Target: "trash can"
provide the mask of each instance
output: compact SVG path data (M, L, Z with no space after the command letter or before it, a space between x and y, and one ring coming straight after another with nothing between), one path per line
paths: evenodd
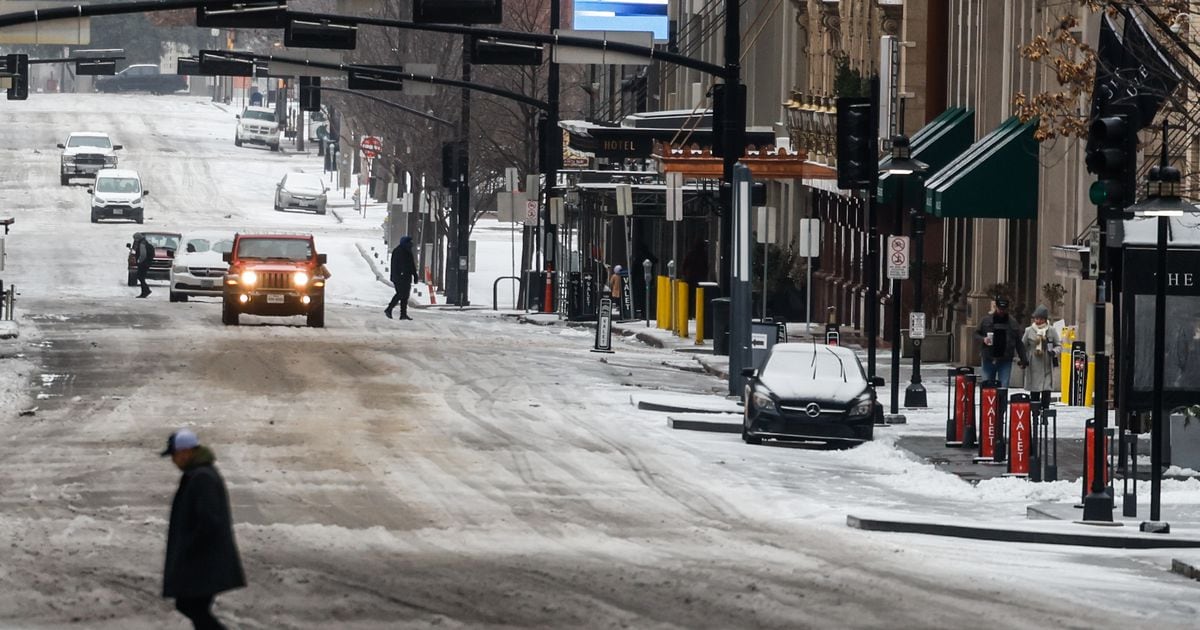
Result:
M708 320L712 322L714 356L729 356L729 322L731 302L730 297L721 297L711 300Z
M700 282L696 287L704 289L704 303L697 306L707 315L711 315L704 318L704 323L703 330L698 331L699 339L705 340L713 338L714 324L711 316L712 310L711 305L714 299L718 299L719 292L719 284L715 282Z

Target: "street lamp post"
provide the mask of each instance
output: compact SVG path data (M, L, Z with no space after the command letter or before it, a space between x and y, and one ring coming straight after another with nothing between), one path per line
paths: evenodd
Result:
M1163 120L1163 143L1160 165L1150 171L1147 199L1129 208L1137 217L1155 217L1157 221L1154 324L1153 335L1153 352L1151 478L1151 491L1150 520L1141 524L1142 532L1169 533L1169 524L1161 520L1161 490L1165 409L1163 400L1164 388L1165 321L1167 274L1167 253L1170 217L1182 217L1185 211L1195 209L1180 199L1181 172L1168 164L1166 152L1167 122Z
M923 313L923 290L925 214L921 208L913 208L911 212L912 216L915 258L914 272L914 295L913 302L915 311ZM921 339L913 339L912 375L908 386L905 391L904 408L928 408L926 388L922 385L920 372L921 364Z
M879 172L897 176L896 207L896 233L902 232L906 180L909 175L924 173L928 169L928 165L911 157L910 141L907 136L897 135L892 138L891 156ZM906 420L899 412L900 348L900 312L902 304L900 297L900 280L892 279L892 297L894 304L891 315L891 324L893 347L891 359L891 372L890 413L884 418L887 423L902 423ZM909 406L909 399L906 391L905 407Z

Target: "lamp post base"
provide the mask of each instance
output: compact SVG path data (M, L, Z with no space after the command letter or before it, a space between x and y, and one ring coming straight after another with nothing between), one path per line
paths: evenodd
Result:
M1148 521L1140 523L1140 531L1146 533L1170 534L1170 528L1169 523L1158 521Z
M1114 501L1112 496L1103 492L1098 493L1092 492L1085 497L1083 505L1083 521L1094 521L1111 522L1113 519Z
M907 408L928 408L926 388L920 383L910 383L905 391L903 407Z

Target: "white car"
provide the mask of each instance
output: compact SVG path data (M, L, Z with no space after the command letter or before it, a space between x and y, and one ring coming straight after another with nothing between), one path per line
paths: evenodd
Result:
M142 225L144 217L143 198L149 194L149 190L144 189L137 171L120 169L104 169L97 172L94 186L89 188L87 192L92 195L90 219L92 223L96 223L101 219L128 219Z
M276 111L272 108L250 106L246 108L242 114L238 116L238 122L235 134L235 145L239 147L246 143L267 145L272 151L278 151L280 146L280 129L276 119Z
M234 235L222 232L195 232L184 235L175 254L170 274L170 286L169 301L174 302L186 302L190 296L199 296L222 297L223 291L222 282L229 266L223 259L224 254L232 251Z
M94 177L101 169L116 168L118 161L115 151L123 149L122 145L114 145L108 135L102 132L72 132L65 143L56 144L59 149L63 149L60 168L60 185L68 185L72 177Z
M319 175L313 174L293 172L286 175L276 186L274 209L278 211L289 208L310 209L321 215L326 214L327 196L327 189L323 180Z

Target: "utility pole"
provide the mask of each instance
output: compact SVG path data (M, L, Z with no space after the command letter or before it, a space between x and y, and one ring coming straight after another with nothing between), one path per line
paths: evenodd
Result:
M452 265L456 265L457 291L457 305L461 307L469 305L468 256L469 252L470 218L469 154L470 146L470 90L463 88L461 98L460 143L457 148L461 155L455 155L455 167L458 171L457 206L456 257L450 261ZM471 64L470 51L472 36L463 35L462 82L471 83Z
M722 121L713 120L714 127L720 123L722 132L723 168L722 206L724 211L720 218L719 278L722 289L728 294L731 288L732 264L732 241L734 233L733 200L734 167L742 157L745 149L745 94L740 78L740 56L741 48L740 25L740 2L736 0L725 0L724 67L724 87L720 93L723 100L721 111ZM731 307L731 314L738 311ZM729 329L733 331L733 322Z
M545 175L545 181L543 188L546 192L543 212L539 213L539 219L545 227L545 236L537 246L543 253L543 269L547 271L558 267L555 257L556 227L549 222L548 215L556 183L559 163L562 158L561 133L558 128L560 113L560 67L552 58L549 64L547 84L549 110L544 122L544 126L542 153L545 157L545 163L541 165ZM552 33L561 27L561 1L552 0L550 4L550 28ZM566 269L557 269L560 275L560 282L564 281L561 275Z

